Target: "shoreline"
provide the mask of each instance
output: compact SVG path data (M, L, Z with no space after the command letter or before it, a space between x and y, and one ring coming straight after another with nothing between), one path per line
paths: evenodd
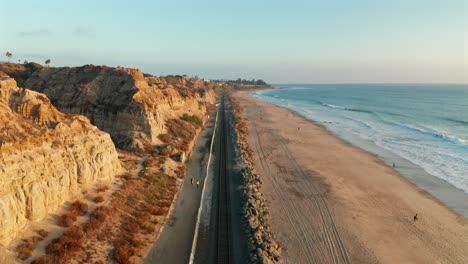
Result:
M439 178L435 176L430 174L418 165L397 155L386 149L384 149L374 144L372 147L379 148L379 151L388 152L406 163L410 163L413 168L408 169L410 170L415 168L420 171L416 173L421 173L425 175L414 176L416 175L406 175L400 171L401 166L393 167L385 161L385 157L384 157L360 147L355 145L351 142L338 136L328 129L323 125L317 122L302 115L296 111L281 106L277 106L287 110L308 122L310 122L317 126L318 126L325 130L332 136L342 141L342 143L348 145L374 157L379 161L385 166L397 172L399 177L405 180L410 184L436 202L445 207L458 216L462 217L467 218L468 214L468 210L462 209L463 213L453 208L443 201L430 191L422 187L416 182L417 180L412 181L410 177L419 177L428 176L432 178L431 181L440 181L445 186L438 186L438 188L449 188L458 192L462 192L464 191ZM372 141L368 143L373 144ZM467 194L463 193L464 194L468 196Z
M322 128L332 136L338 139L344 143L367 153L373 156L389 168L396 171L399 175L420 190L431 196L436 201L445 206L456 214L468 219L468 204L465 203L468 199L468 194L461 189L442 179L429 173L425 169L409 160L399 156L391 151L382 147L376 145L374 142L360 138L354 135L342 134L327 127L326 125L305 116L298 111L267 101L251 95L252 91L247 91L247 95L255 100L261 101L286 110L297 116ZM396 161L397 166L393 168L391 164ZM357 144L353 141L361 143Z
M421 263L435 261L461 263L468 259L466 241L468 237L467 220L427 191L422 189L388 165L376 155L353 145L334 135L323 126L289 109L253 98L246 92L242 91L235 93L246 111L249 127L258 138L251 136L249 142L251 146L256 146L256 167L265 182L265 194L270 202L273 222L273 231L285 245L285 263L291 263L305 261L304 256L326 260L326 246L321 252L308 252L301 245L322 239L324 235L319 232L310 230L318 221L309 222L316 217L311 213L305 214L304 210L311 210L312 205L306 202L308 193L301 187L309 184L314 185L330 209L335 223L352 262L368 263L381 262L387 263L404 262L412 262ZM288 204L297 206L300 213L288 220L283 215L289 212ZM287 229L291 224L298 225L301 233L308 233L310 241ZM278 152L277 146L268 146L278 140L284 140L285 148ZM421 220L413 223L412 218L415 213L419 213ZM298 178L295 170L304 171L305 176ZM281 200L286 200L285 206L277 205ZM297 163L300 168L294 168L289 163ZM293 188L293 192L287 193L285 189ZM442 225L445 232L441 233Z

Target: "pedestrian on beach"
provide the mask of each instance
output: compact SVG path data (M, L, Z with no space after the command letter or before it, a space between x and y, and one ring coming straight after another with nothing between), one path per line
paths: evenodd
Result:
M418 219L418 214L416 213L413 218L413 219L415 223Z
M196 183L197 185L197 189L199 186L199 181L197 181Z
M192 176L191 180L191 184L192 186L194 182L194 178Z
M396 164L394 162L392 166L395 167L396 167Z

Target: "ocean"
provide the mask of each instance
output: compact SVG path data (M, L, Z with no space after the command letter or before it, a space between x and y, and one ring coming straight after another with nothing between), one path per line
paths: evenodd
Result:
M290 109L323 126L335 135L349 143L372 153L391 165L395 164L397 170L415 184L431 193L449 206L467 217L468 213L468 85L416 84L418 85L362 84L344 85L340 84L312 85L275 85L278 89L251 92L251 96Z

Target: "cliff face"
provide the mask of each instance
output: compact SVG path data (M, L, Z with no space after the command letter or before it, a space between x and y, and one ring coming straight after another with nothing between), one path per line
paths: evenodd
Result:
M202 80L179 77L145 77L141 71L135 69L115 68L100 66L87 65L82 67L45 68L35 71L25 83L26 87L46 94L60 111L68 113L81 114L89 118L94 125L109 133L117 146L129 150L142 150L160 142L157 136L167 131L165 123L170 118L178 118L185 113L198 116L202 119L206 119L206 104L215 102L215 94L210 83Z
M6 244L30 221L38 221L57 208L74 192L87 185L102 181L108 181L113 179L115 174L121 170L116 151L110 136L93 126L85 117L61 113L52 105L47 97L43 94L25 89L18 88L15 80L7 77L0 77L0 228L0 244Z

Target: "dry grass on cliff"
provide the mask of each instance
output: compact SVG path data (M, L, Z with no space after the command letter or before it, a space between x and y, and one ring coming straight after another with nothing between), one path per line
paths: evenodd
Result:
M23 240L15 249L18 257L22 260L25 260L32 256L32 253L38 242L42 240L50 233L43 229L41 229L36 231L39 236L33 236Z
M102 203L104 201L104 197L102 196L96 196L93 200L93 202L98 203Z
M200 126L194 122L190 121L193 116L189 116L187 121L180 119L170 119L166 121L166 126L168 130L168 133L159 135L159 139L165 144L167 144L160 149L159 154L164 156L168 156L172 155L173 151L177 149L183 151L188 151L190 147L190 143L193 139L195 137L196 131ZM202 120L197 117L197 120Z
M120 213L121 223L116 236L113 258L118 263L129 263L130 258L138 253L145 244L141 237L153 234L159 221L157 217L165 215L175 194L176 188L176 182L174 178L164 174L151 172L138 179L127 181L122 189L113 203L126 213Z
M78 200L77 200L72 203L68 209L68 211L57 218L57 223L59 226L66 227L72 226L77 219L78 216L84 215L87 213L88 209L88 205L85 203Z
M188 122L178 119L171 119L167 120L166 125L170 134L175 138L181 139L184 141L189 141L193 139L195 135L195 128Z
M98 193L104 192L110 189L109 188L108 186L101 186L97 188L96 191Z
M77 219L77 216L73 214L69 213L65 213L58 217L57 221L57 225L64 227L67 227L72 226Z
M145 162L146 172L136 177L122 177L123 182L120 188L113 193L108 201L104 201L104 205L98 207L91 212L87 221L80 226L76 226L76 221L69 223L70 227L62 235L47 246L46 255L35 259L33 263L61 263L56 261L65 259L82 263L92 263L103 260L113 263L132 263L143 248L153 238L159 223L168 211L178 187L176 178L165 174L160 171L161 157L153 153ZM86 209L80 201L74 201L67 210L67 214L79 216ZM124 162L136 163L138 159L131 158ZM96 192L100 193L103 189L97 187ZM125 167L132 168L132 164L126 164Z
M43 229L41 229L36 232L43 238L45 238L49 233L49 232Z
M37 243L43 239L43 237L38 236L34 236L23 240L23 243L22 243L16 247L16 250L18 258L25 260L31 256L34 249Z
M102 206L97 208L91 212L89 219L86 223L83 224L83 229L87 235L91 235L95 234L101 230L101 229L104 225L106 220L108 220L112 213L110 208L106 206Z
M184 178L184 177L186 173L186 167L185 165L181 165L178 169L176 173L177 177L181 179Z
M47 246L46 255L37 258L31 263L60 263L61 260L65 259L79 263L94 263L98 261L103 261L113 263L133 263L144 247L154 238L155 232L169 210L178 187L177 178L183 178L185 174L185 165L180 164L175 171L167 172L175 175L171 176L164 173L162 168L168 161L173 162L170 158L172 154L176 155L180 150L187 151L196 134L199 125L189 120L173 119L167 121L168 133L159 137L166 145L161 150L146 153L147 157L142 169L138 171L138 163L143 154L136 154L119 150L119 158L127 171L119 177L123 182L117 190L113 192L107 201L101 193L108 191L107 187L102 186L95 188L95 196L90 196L93 202L103 204L92 211L85 222L79 227L77 220L78 216L85 215L88 210L88 205L80 201L73 202L64 214L60 216L57 223L68 228L61 236L55 239ZM23 247L26 253L31 246L27 245Z
M20 86L24 86L23 85L27 78L31 76L33 72L39 69L43 68L43 66L37 63L31 62L26 64L8 63L0 63L0 70L16 80Z
M158 137L162 142L166 144L170 143L173 139L171 135L169 134L159 134Z
M55 255L66 259L67 256L81 249L85 240L85 234L82 228L78 226L74 225L65 231L62 236L58 238L53 240L46 248L46 252L51 255Z
M55 239L46 247L46 251L47 255L39 257L35 259L30 263L34 264L47 264L64 263L63 260L70 260L74 254L82 249L85 242L85 234L81 227L74 225L67 229L60 237Z

